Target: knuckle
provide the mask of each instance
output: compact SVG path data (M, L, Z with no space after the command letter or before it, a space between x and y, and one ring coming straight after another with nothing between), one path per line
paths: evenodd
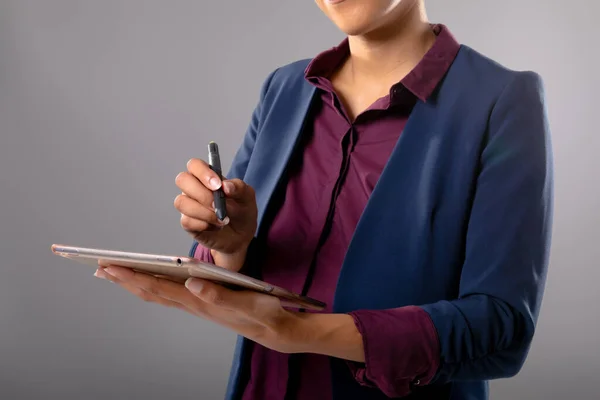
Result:
M181 172L176 176L175 181L176 185L180 187L184 181L186 177L187 173L185 172Z
M221 304L222 300L222 299L220 295L216 290L212 289L202 289L201 294L202 298L208 303L215 305Z
M191 230L191 218L183 214L182 213L180 220L180 224L184 230Z
M140 298L144 301L147 302L153 302L153 298L154 298L150 293L145 291L141 289L139 289L136 294Z
M208 230L210 226L209 222L203 220L199 220L184 214L181 214L180 220L180 224L183 229L188 232L202 232Z
M187 167L189 172L193 175L197 176L205 172L207 168L207 164L202 160L197 158L193 158L188 162Z
M200 232L208 231L209 225L207 222L199 220L194 220L191 227L190 228L191 231Z
M198 159L196 158L192 158L187 162L186 166L189 172L190 171L194 168L198 161Z
M182 208L184 200L185 200L183 195L179 195L175 197L174 202L174 207L179 210Z
M154 281L154 279L148 286L145 290L150 294L158 297L161 292L158 281Z

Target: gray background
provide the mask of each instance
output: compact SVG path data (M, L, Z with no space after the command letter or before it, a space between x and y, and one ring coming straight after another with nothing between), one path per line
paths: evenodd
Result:
M92 278L92 269L54 257L48 248L53 242L151 252L186 253L191 240L180 229L172 201L178 192L173 179L191 156L204 157L207 140L219 139L226 168L243 134L263 80L273 68L299 58L310 57L341 40L342 36L320 13L312 1L261 0L229 2L190 0L38 0L0 0L0 355L0 399L132 399L221 399L231 361L233 334L181 312L141 302L109 283ZM523 399L596 398L591 389L600 370L598 290L600 247L597 242L600 219L597 209L600 187L594 155L600 150L595 116L599 86L596 18L600 9L597 1L513 0L429 0L429 19L446 23L460 40L512 68L536 70L545 78L556 162L556 214L550 273L538 331L528 361L517 378L493 382L492 399Z

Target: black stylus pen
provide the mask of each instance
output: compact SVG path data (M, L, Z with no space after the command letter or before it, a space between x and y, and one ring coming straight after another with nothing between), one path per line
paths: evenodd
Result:
M222 174L220 158L219 154L218 145L213 141L211 141L208 146L208 150L209 154L208 159L210 168L215 172L216 172L221 180L223 179ZM226 202L225 195L221 186L219 189L213 192L214 202L217 218L222 221L227 217L226 209Z

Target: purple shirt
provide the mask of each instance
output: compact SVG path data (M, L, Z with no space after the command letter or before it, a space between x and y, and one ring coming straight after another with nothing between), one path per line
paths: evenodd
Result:
M425 101L441 81L459 51L459 44L444 25L435 25L437 38L433 46L411 73L390 89L390 94L378 100L351 122L328 78L349 54L348 40L317 56L306 69L306 79L319 89L302 138L302 150L290 161L284 198L268 232L267 249L261 271L264 281L325 301L329 305L324 312L330 312L339 273L348 247L361 214L400 135L416 102ZM409 394L411 383L426 384L432 379L439 365L439 344L435 328L427 313L417 306L386 310L362 310L351 313L363 338L366 360L364 364L348 362L349 371L359 383L377 388L390 397L399 397ZM253 342L251 360L251 375L243 396L244 400L285 399L287 391L294 392L293 398L299 400L332 399L329 357L315 354L290 355L278 353ZM199 246L195 257L209 261L207 251Z

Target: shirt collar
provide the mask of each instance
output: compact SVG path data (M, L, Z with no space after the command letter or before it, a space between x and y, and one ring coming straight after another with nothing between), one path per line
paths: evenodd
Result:
M406 89L423 102L427 101L441 81L452 64L460 48L460 45L447 27L442 24L431 25L436 37L435 42L414 69L399 82L392 86L390 90L390 102L395 102ZM350 54L348 39L346 37L340 44L317 55L309 64L305 71L305 78L313 84L329 77Z

